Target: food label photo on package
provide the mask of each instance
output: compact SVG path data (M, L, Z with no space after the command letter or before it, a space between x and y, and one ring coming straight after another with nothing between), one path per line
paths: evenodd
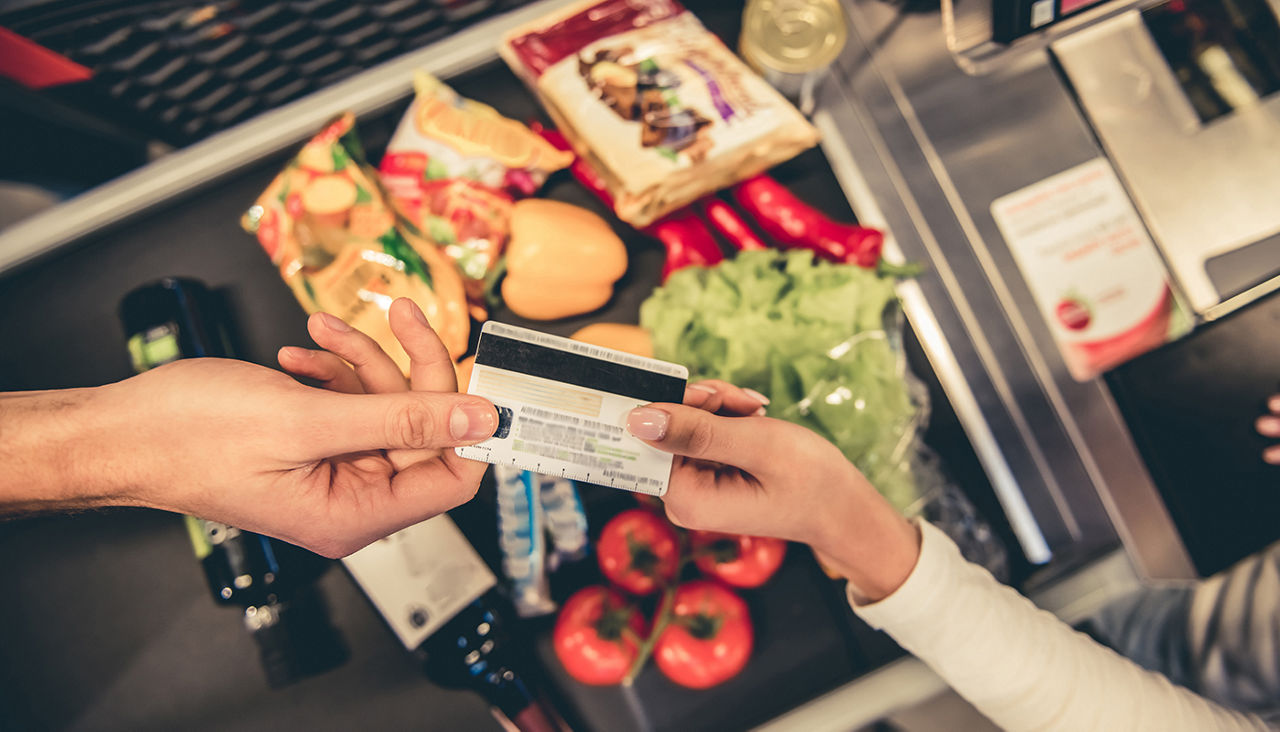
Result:
M673 458L625 432L626 417L632 409L653 402L681 403L688 374L683 366L606 349L531 330L490 321L483 326L468 392L492 400L500 412L500 426L493 437L477 445L455 448L460 457L656 496L666 494Z

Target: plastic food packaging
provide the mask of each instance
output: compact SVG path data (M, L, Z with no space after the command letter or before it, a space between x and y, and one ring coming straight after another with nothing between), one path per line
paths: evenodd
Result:
M499 51L508 64L531 88L577 152L601 176L619 217L638 228L707 194L788 159L817 142L817 132L792 105L733 54L690 13L673 0L638 3L627 0L587 0L518 28L505 37Z
M967 557L988 567L997 577L1008 575L1007 551L964 495L947 480L940 464L921 439L930 412L928 391L909 370L900 339L904 325L891 279L856 265L839 265L816 259L810 251L745 251L713 268L686 268L675 273L641 308L641 324L652 332L656 357L686 364L691 380L715 378L758 390L771 398L766 414L805 426L833 442L895 507L910 516L919 515L934 522L955 539Z
M347 113L331 123L300 150L242 217L242 228L254 234L307 313L322 311L333 314L373 337L407 374L409 359L391 332L386 313L394 299L404 296L416 301L454 358L466 352L470 326L462 280L454 264L434 245L398 219L373 170L365 162L363 150L354 132L354 117Z
M513 196L531 196L541 187L549 174L573 162L573 153L560 150L519 122L502 116L494 108L458 95L452 88L425 72L415 74L415 98L401 120L380 163L380 175L396 206L423 236L440 246L457 264L464 277L469 298L478 307L483 300L485 278L496 263L506 243Z

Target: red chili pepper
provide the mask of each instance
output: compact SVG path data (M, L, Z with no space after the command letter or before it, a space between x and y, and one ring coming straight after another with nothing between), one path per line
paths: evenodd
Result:
M755 250L762 250L768 247L730 205L712 195L703 199L700 206L704 218L738 251Z
M883 245L883 232L871 228L834 222L823 214L797 198L787 189L765 173L739 183L733 187L733 196L750 217L768 234L780 242L784 247L808 249L829 260L871 268L877 267Z
M711 266L723 260L724 254L705 222L688 208L682 208L656 221L643 230L661 241L666 249L667 256L662 275L663 282L673 272L686 266Z

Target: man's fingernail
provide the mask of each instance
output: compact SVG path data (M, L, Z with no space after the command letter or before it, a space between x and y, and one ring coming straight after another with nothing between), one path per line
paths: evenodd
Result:
M700 391L705 392L709 394L714 394L718 391L713 387L703 384L690 384L687 388Z
M493 435L498 425L498 415L493 406L479 403L466 403L458 406L453 409L450 416L450 430L452 437L456 440L471 441L484 439Z
M1280 414L1280 395L1273 395L1268 401L1269 410L1275 413Z
M351 330L351 326L339 318L327 313L320 313L320 316L326 327L332 330L340 332L346 332Z
M1259 433L1265 436L1276 437L1280 437L1280 417L1262 417L1257 420L1256 426Z
M759 392L749 388L743 387L742 391L758 401L763 405L767 405L770 404L770 399Z
M756 411L752 413L752 416L766 416L766 410L764 406L760 406Z
M634 436L644 440L657 441L663 439L667 431L669 420L669 415L661 410L645 407L631 410L627 420L627 430Z
M1263 451L1263 458L1265 462L1276 465L1280 465L1280 446L1273 446Z
M278 355L298 359L309 359L314 356L314 352L309 349L291 346L286 346L281 348Z
M417 321L424 326L430 328L429 322L420 306L415 302L410 301L412 306L411 309L414 316Z

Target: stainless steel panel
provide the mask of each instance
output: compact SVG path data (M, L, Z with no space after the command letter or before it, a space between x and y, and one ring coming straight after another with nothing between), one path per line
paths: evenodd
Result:
M849 47L835 67L835 82L823 88L820 103L833 118L903 255L928 266L918 285L959 369L951 386L968 388L1050 550L1063 555L1122 539L1144 575L1167 577L1190 576L1191 567L1178 536L1105 386L1098 381L1079 385L1070 377L988 209L994 199L1103 154L1043 51L1025 54L1019 62L983 76L969 76L950 58L939 15L901 15L894 7L871 0L845 0L851 28ZM983 426L975 421L969 436L978 444Z
M1144 217L1172 273L1194 309L1201 314L1220 314L1219 304L1234 293L1218 293L1205 268L1205 260L1280 232L1280 107L1280 94L1207 123L1202 123L1138 12L1130 12L1054 43L1053 51L1071 80L1101 139ZM1273 263L1271 272L1280 271L1280 260Z

